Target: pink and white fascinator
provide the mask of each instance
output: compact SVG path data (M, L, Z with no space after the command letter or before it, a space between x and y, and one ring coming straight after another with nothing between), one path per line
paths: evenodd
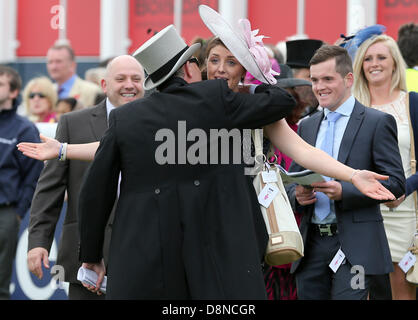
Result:
M259 68L263 75L271 85L277 82L273 75L281 75L272 69L272 65L271 60L268 55L267 51L263 43L263 38L268 38L262 35L257 35L260 29L251 30L251 25L248 19L239 19L239 25L241 28L242 34L247 45Z
M220 39L248 72L252 74L255 78L264 83L271 84L276 84L276 80L273 75L279 75L271 67L271 63L266 50L263 44L262 40L264 36L258 35L258 30L251 31L251 27L250 22L246 19L240 19L237 33L220 14L211 8L205 5L199 5L199 13L202 20L211 32Z

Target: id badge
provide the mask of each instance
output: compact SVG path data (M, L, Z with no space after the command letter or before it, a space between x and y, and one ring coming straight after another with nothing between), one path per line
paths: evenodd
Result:
M271 184L266 184L264 188L263 188L258 196L258 200L260 204L266 208L268 208L275 197L278 195L279 191L279 190L275 185Z
M329 265L329 266L335 274L339 268L344 261L345 259L345 255L340 248L337 252L336 254Z
M406 273L410 270L409 269L413 267L416 262L416 256L409 251L407 253L398 264L398 265L402 270L405 274Z

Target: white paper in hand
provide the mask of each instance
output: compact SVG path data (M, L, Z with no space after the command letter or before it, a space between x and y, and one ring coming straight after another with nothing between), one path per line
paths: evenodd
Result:
M96 273L92 270L86 268L80 267L77 274L77 279L81 282L89 285L96 286L96 284L98 277ZM107 278L105 275L100 288L100 292L106 293Z

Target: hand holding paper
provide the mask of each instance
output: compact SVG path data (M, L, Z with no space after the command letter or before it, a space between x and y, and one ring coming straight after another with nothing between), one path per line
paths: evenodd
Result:
M100 295L103 293L106 293L107 278L105 275L105 268L103 260L99 263L83 263L79 270L77 275L77 279L82 282L83 286L87 288L87 289Z

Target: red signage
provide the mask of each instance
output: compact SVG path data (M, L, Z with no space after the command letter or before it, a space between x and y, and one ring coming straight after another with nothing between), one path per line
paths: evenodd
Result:
M341 34L346 34L347 26L347 0L306 0L305 11L305 32L309 38L321 40L329 44L334 44Z
M418 0L378 0L377 9L377 23L384 25L388 28L387 29L386 33L391 36L396 40L399 27L404 24L412 22L417 23L418 21Z
M248 15L253 29L260 29L259 34L265 35L270 37L270 39L264 39L265 43L277 44L280 41L285 41L287 37L294 36L297 32L297 1L281 0L248 0ZM347 5L346 0L305 0L305 19L304 32L309 38L322 40L329 43L334 43L339 37L341 33L346 33L346 17Z
M129 32L129 36L132 42L129 52L131 54L142 44L156 33L171 24L174 24L174 0L130 0ZM204 38L212 36L210 32L202 22L198 13L198 6L202 4L208 5L216 10L218 9L218 0L183 0L182 15L182 35L188 45L197 35Z
M270 37L263 40L264 43L276 44L280 41L285 40L287 37L295 34L297 29L297 1L279 0L248 0L248 19L250 20L252 29L259 29L259 34Z
M63 15L67 18L66 24L67 28L66 33L69 40L77 56L99 56L100 48L100 0L89 0L87 5L85 0L75 0L67 1L67 13L60 5L60 0L44 0L40 1L26 0L18 0L17 7L17 39L19 42L19 46L17 50L17 56L22 57L41 57L45 56L48 49L59 37L59 29L62 27Z

